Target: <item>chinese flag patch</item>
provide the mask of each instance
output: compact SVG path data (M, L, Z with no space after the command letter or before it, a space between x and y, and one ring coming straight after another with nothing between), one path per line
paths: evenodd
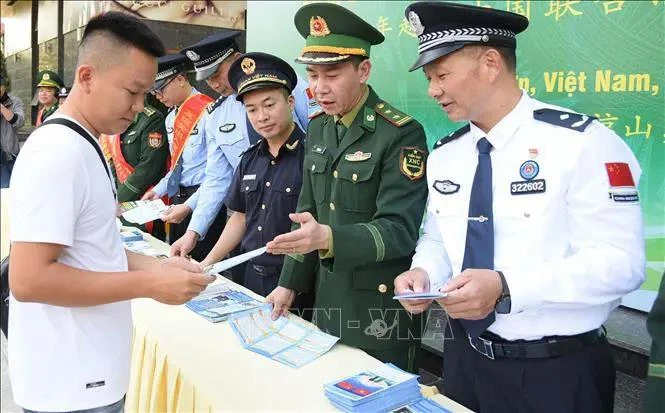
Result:
M635 185L629 165L626 163L615 162L613 163L605 163L606 168L609 180L610 187L634 187Z

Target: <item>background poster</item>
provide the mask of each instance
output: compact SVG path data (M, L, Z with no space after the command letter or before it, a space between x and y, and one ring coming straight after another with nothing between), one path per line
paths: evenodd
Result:
M593 115L623 138L634 152L643 170L640 187L646 238L647 269L646 280L641 289L625 298L624 305L648 311L653 303L665 266L665 102L663 96L665 84L665 0L625 1L544 1L516 0L492 1L480 0L463 3L511 11L527 16L531 22L528 30L518 36L518 79L521 87L538 99ZM380 96L420 121L425 128L429 144L459 127L449 121L439 107L426 96L426 81L421 71L407 72L417 55L417 40L404 16L404 10L410 1L336 1L371 23L385 35L387 41L372 49L373 72L370 82ZM247 50L270 52L292 63L305 43L292 22L297 9L310 1L249 1L247 13ZM296 70L304 76L303 66L293 63Z

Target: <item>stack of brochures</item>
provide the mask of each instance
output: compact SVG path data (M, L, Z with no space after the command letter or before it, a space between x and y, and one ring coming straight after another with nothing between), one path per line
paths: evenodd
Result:
M203 317L212 322L218 322L226 320L232 315L250 311L264 306L265 304L252 298L243 292L236 290L225 284L216 284L208 287L196 297L186 303L186 307Z
M271 317L272 304L267 304L259 309L238 315L234 315L230 321L230 325L240 340L242 346L249 350L291 367L297 368L314 360L326 353L337 342L338 338L322 332L312 325L294 317L281 317L273 321Z
M417 380L417 376L403 371L390 363L386 364L325 385L324 389L326 396L333 405L343 411L350 412L382 412L391 411L403 413L410 412L443 412L447 411L433 401L423 398Z

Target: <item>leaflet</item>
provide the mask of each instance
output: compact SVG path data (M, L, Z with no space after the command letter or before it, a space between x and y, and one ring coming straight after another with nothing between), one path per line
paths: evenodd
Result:
M137 224L144 224L159 219L162 214L169 208L160 198L156 200L148 201L132 201L121 203L119 207L123 218L130 222Z

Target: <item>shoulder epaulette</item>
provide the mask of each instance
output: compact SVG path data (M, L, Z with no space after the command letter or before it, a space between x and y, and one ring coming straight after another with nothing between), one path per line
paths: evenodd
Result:
M213 111L223 103L226 97L224 96L220 96L214 101L209 104L208 105L206 109L207 109L208 114L212 113Z
M251 151L257 147L261 143L261 139L258 140L258 141L251 145L244 151L238 156L241 157L245 154Z
M543 108L541 109L534 110L533 115L534 119L554 125L563 127L580 132L584 132L588 125L597 118L590 116L572 112L568 112L547 108Z
M462 136L470 131L470 125L468 124L461 128L451 133L445 137L440 139L434 144L433 149L436 149Z
M378 114L392 124L398 127L401 127L407 124L413 120L412 117L396 109L387 103L385 102L379 102L374 108L377 114Z
M143 112L149 117L154 115L157 111L157 110L149 106L145 106Z
M324 113L324 112L322 109L308 115L308 119L313 119Z

